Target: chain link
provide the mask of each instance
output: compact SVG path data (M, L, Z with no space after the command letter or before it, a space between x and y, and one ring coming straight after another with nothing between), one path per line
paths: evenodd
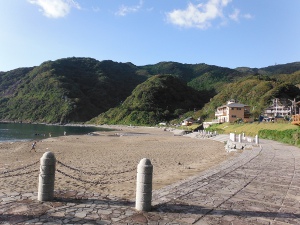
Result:
M83 171L77 168L72 167L61 162L57 160L57 163L65 167L74 171L75 171L88 175L96 175L105 176L112 175L116 175L124 173L131 172L135 170L136 170L136 168L132 168L127 170L115 172L109 173L106 171L102 173L98 173L94 172Z
M37 164L41 161L36 161L38 162L35 162L31 164L21 167L10 170L7 170L0 173L0 175L13 172L20 170L22 170Z
M30 171L22 173L10 175L8 175L0 177L0 179L3 178L7 178L11 177L24 175L34 173L40 171L38 170L34 170Z
M67 177L86 183L94 184L97 185L114 184L129 181L135 178L135 176L131 176L130 178L121 180L111 181L92 181L86 180L79 178L77 178L62 171L58 169L56 169L56 171ZM109 173L106 171L102 173L89 172L80 170L80 169L72 167L61 162L57 160L56 162L62 166L63 166L74 171L82 173L88 175L98 175L102 176L115 175L121 174L134 171L136 168L115 172ZM39 161L38 161L31 164L26 165L22 167L16 168L11 170L7 170L0 173L0 175L3 175L9 173L15 172L17 171L26 169L39 163ZM38 170L32 170L22 173L20 173L11 175L7 175L0 177L0 179L2 178L6 178L11 177L24 175L34 173L40 171Z
M80 181L86 183L91 183L96 185L113 184L120 183L132 180L136 176L133 176L127 179L114 181L92 181L84 180L80 178L77 178L62 171L58 169L55 170L63 175L75 180Z

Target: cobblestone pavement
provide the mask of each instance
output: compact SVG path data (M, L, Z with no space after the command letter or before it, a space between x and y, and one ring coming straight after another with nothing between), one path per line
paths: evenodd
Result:
M145 213L137 212L134 208L134 201L123 200L112 196L104 196L100 194L72 191L56 192L54 202L37 202L37 193L4 193L0 191L0 224L184 224L234 224L272 224L276 225L291 224L300 224L300 149L295 147L268 140L261 140L260 146L254 146L252 150L245 150L238 156L196 176L153 192L153 208L151 212ZM215 139L223 141L224 136L220 136Z

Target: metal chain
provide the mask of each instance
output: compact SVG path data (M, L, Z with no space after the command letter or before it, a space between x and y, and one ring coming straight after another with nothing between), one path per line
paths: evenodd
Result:
M114 181L92 181L84 180L80 178L77 178L71 175L67 174L64 172L58 169L56 169L56 171L72 179L80 181L86 183L91 183L96 185L113 184L125 182L130 180L134 179L135 176L133 176L127 179Z
M30 171L22 173L10 175L8 175L0 177L0 179L3 178L7 178L11 177L24 175L36 172L40 171L38 170L32 170L34 171Z
M25 166L10 170L7 170L0 173L0 175L13 172L20 170L22 170L34 165L39 163L39 161L36 162Z
M111 175L116 175L125 173L134 171L135 170L137 169L135 168L134 168L122 171L115 172L109 173L106 171L102 173L98 173L94 172L83 171L77 168L72 167L63 163L58 160L57 159L57 163L65 167L75 171L80 172L87 175L100 175L104 176Z

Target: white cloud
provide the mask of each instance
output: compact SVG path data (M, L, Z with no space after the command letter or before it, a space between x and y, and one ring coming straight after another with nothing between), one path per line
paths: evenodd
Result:
M167 13L167 17L168 21L176 25L183 27L194 27L202 29L206 29L211 26L211 22L216 19L218 18L222 18L223 16L223 8L227 6L231 1L232 0L207 0L209 1L205 4L201 4L195 5L191 3L189 3L187 9L183 10L175 10L169 13Z
M239 21L240 11L239 9L235 9L233 13L230 15L229 14L229 18L235 21Z
M237 23L240 19L241 18L247 19L251 19L254 17L250 14L241 14L239 9L234 9L234 12L231 14L229 16L230 19L236 21Z
M234 10L230 15L224 15L223 11L228 5L233 0L207 0L207 3L197 4L189 3L186 9L177 9L167 13L167 20L171 23L181 27L186 27L188 28L193 27L201 29L206 29L212 26L212 22L218 19L221 20L219 24L222 25L226 25L229 19L238 22L241 18L246 19L251 19L254 17L250 14L241 14L240 10L236 8Z
M248 19L253 19L253 16L250 14L245 14L244 13L243 18Z
M122 5L119 9L115 14L119 16L125 16L129 13L133 13L139 11L141 8L143 4L143 2L144 1L140 0L138 5L132 6L128 6Z
M56 18L65 17L70 11L72 7L79 9L80 9L80 5L78 3L73 0L28 0L29 3L34 4L40 6L40 11L42 11L44 15L50 18Z

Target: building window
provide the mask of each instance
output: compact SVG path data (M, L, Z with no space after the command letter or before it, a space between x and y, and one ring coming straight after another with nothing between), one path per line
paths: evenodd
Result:
M241 110L241 108L237 108L237 110Z
M234 110L234 107L232 107L231 110Z
M236 115L231 115L232 118L236 118Z

